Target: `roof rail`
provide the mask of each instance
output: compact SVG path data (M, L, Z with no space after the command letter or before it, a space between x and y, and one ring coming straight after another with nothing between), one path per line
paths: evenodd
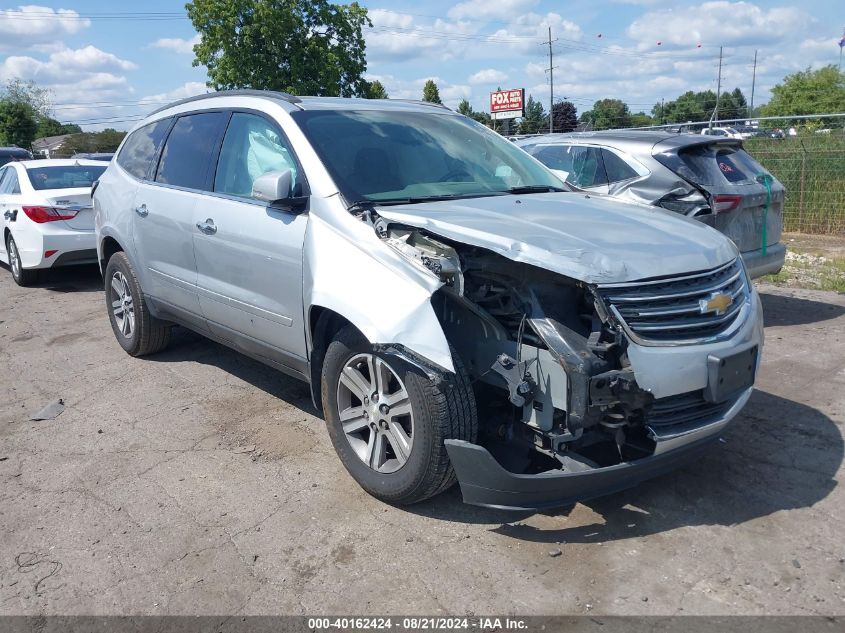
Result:
M388 99L391 101L398 102L402 102L412 104L434 107L445 109L451 112L452 110L446 106L441 103L428 102L423 100L405 99Z
M261 97L280 100L293 104L297 104L302 101L299 97L283 92L277 91L246 89L238 89L234 90L224 90L207 93L186 98L165 105L151 112L148 116L158 113L169 108L184 104L216 97L225 96L250 96Z

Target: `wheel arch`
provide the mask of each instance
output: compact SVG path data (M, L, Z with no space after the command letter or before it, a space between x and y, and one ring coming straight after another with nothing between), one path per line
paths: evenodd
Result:
M347 318L331 309L320 305L315 305L310 308L308 318L307 341L309 352L309 378L312 401L318 411L323 414L320 392L321 378L326 351L329 345L339 331L349 325L355 326Z
M99 263L101 274L104 274L106 265L111 257L118 252L125 252L125 250L118 240L110 235L105 235L101 240L99 246Z

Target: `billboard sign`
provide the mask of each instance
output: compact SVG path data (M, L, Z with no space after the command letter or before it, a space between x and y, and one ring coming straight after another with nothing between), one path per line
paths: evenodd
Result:
M490 93L490 111L492 119L502 119L519 118L524 116L524 107L525 103L524 94L524 89L513 89L509 90L501 90Z

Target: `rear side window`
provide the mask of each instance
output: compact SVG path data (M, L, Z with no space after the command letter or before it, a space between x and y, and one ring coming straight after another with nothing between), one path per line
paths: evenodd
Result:
M28 168L27 173L34 190L46 190L72 188L81 188L90 187L94 181L100 177L105 170L107 166L67 165L69 166L57 166Z
M20 189L17 174L14 168L10 167L4 169L0 178L0 194L20 194Z
M638 177L638 173L622 159L614 153L602 148L602 156L607 177L609 183L613 183Z
M192 189L211 190L210 174L213 156L229 114L222 112L208 112L183 116L176 121L169 135L162 151L155 180L158 182Z
M164 119L139 128L128 137L117 157L117 163L130 174L139 179L148 179L150 168L163 141L172 119Z
M606 185L608 181L600 148L588 146L564 145L549 145L538 148L533 155L549 168L565 172L567 174L566 181L580 188L588 188Z
M234 113L231 119L223 143L217 168L214 186L214 191L244 197L251 197L254 182L259 176L272 171L291 170L294 195L298 195L299 181L297 165L289 145L277 127L262 117L245 113Z
M736 146L698 145L682 151L677 155L666 154L654 156L662 163L683 177L699 185L711 185L715 186L728 184L743 185L756 183L758 176L769 173L741 148Z

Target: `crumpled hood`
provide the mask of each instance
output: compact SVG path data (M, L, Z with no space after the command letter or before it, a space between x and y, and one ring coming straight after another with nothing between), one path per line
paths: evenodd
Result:
M463 243L488 249L512 260L530 264L589 283L607 283L632 281L659 276L680 274L714 268L735 258L738 252L732 242L722 234L701 223L668 211L575 193L550 193L544 194L514 195L379 207L376 211L386 220L424 229L436 235Z

